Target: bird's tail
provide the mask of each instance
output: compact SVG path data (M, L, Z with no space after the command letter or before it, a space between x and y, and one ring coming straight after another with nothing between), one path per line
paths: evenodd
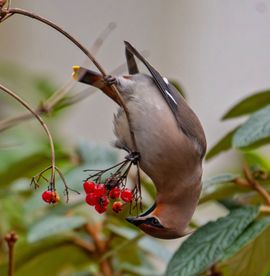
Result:
M101 74L91 70L78 66L73 66L73 70L72 77L77 81L93 86L100 89L101 90L109 97L114 101L119 104L120 104L118 95L117 94L115 90L110 86L105 83L104 80L103 76Z

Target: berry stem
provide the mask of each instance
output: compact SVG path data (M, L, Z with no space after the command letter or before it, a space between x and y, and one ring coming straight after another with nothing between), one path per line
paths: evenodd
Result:
M56 170L63 183L65 188L66 201L68 204L69 198L69 190L70 190L78 194L80 194L79 192L73 189L72 189L68 186L64 176L60 169L57 167L55 167Z
M239 179L235 181L235 184L246 187L249 187L255 190L264 200L269 207L270 205L270 195L267 191L259 182L255 180L251 173L249 168L247 164L245 163L243 167L243 174L245 178L244 181L239 181Z
M35 110L30 107L30 105L19 96L15 93L1 84L0 85L0 89L12 97L16 100L32 113L32 114L39 122L42 127L46 133L48 138L51 150L51 177L50 181L53 185L55 182L55 155L54 144L51 133L50 132L47 126L43 120L35 111Z

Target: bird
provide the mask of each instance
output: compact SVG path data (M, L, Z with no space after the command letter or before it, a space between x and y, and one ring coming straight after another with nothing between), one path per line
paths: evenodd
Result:
M182 237L190 233L189 224L198 203L201 190L202 164L206 149L206 140L203 128L198 118L185 100L170 82L163 76L128 42L124 40L127 65L129 74L121 76L104 76L91 70L78 66L73 66L73 77L80 82L97 87L120 106L117 113L114 117L114 131L116 138L115 146L130 152L139 152L140 158L139 166L144 173L152 179L156 189L156 196L154 204L146 211L135 217L126 217L127 221L138 227L148 235L161 239L174 239ZM115 92L112 88L112 84L116 86L125 104L129 114L128 118ZM139 72L136 59L143 63L147 70L147 74ZM131 133L133 133L136 143L136 148L133 143Z

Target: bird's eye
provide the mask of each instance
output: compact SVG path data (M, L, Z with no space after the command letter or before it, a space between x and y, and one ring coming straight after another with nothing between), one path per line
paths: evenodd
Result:
M152 224L155 225L160 225L160 223L156 218L152 218Z
M148 218L145 222L147 224L151 225L156 228L164 228L164 227L157 218L153 217Z

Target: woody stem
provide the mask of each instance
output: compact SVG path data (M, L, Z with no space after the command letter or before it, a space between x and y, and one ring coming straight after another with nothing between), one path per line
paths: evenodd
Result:
M26 16L32 18L41 22L47 25L48 25L62 34L72 42L81 50L85 53L85 54L94 64L101 73L104 76L108 75L107 74L103 67L100 64L94 57L86 47L85 47L76 39L67 32L57 25L55 24L51 21L45 18L31 12L22 9L16 8L11 8L9 9L2 9L2 12L6 13L6 18L11 15L16 14L18 14ZM119 100L120 105L122 106L126 114L129 125L130 126L130 116L127 107L124 102L122 97L117 88L115 85L111 85L116 94ZM133 144L134 150L137 151L137 146L136 142L135 135L132 129L130 128L130 131Z
M46 133L48 138L51 150L51 169L52 167L51 176L51 183L55 183L55 156L54 143L50 132L47 126L43 120L35 111L35 110L30 107L29 104L20 97L15 93L1 84L0 85L0 89L15 99L20 103L27 109L31 112L33 116L37 119Z

